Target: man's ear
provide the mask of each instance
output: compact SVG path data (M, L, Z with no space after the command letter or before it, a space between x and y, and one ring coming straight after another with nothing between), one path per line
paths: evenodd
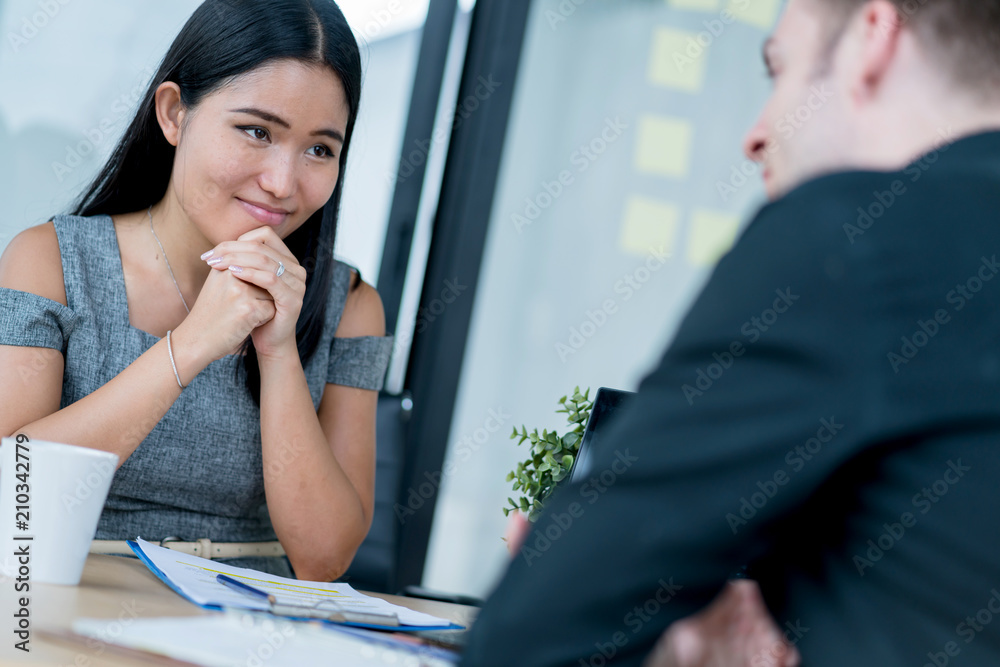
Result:
M176 83L168 81L163 83L157 88L154 99L157 120L167 142L176 147L179 143L183 122L186 115L186 109L181 100L180 88Z
M898 52L900 38L904 24L904 19L894 4L888 0L872 0L863 6L855 26L860 32L858 55L858 68L851 92L859 103L874 97L891 67Z

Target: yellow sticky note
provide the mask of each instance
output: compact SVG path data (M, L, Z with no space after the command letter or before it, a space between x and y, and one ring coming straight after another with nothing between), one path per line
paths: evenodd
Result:
M653 84L677 89L688 92L699 92L703 84L706 62L709 46L704 46L698 42L696 33L682 31L661 27L654 30L652 47L647 72L648 81Z
M729 0L726 9L733 14L736 19L764 29L771 29L776 21L781 0Z
M672 255L679 226L680 213L678 208L670 203L638 196L631 196L627 202L619 240L619 245L623 251L642 256L648 256L653 249L668 256Z
M701 11L714 11L719 9L720 0L667 0L667 4L672 8L684 10Z
M690 262L696 265L710 265L714 264L732 247L739 229L740 218L736 215L703 209L697 209L692 213L691 226L688 242L687 255Z
M691 123L685 120L663 116L645 115L640 117L635 148L635 166L639 172L677 178L687 177L690 168L693 128Z

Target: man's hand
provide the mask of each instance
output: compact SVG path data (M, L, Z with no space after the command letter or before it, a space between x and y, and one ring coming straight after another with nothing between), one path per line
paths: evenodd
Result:
M800 663L800 655L794 647L788 644L765 606L758 585L750 580L738 580L729 582L718 597L704 611L670 625L646 661L643 667L797 667Z
M508 522L504 539L507 543L508 551L512 558L517 555L527 536L531 529L531 524L527 518L516 509L508 515Z

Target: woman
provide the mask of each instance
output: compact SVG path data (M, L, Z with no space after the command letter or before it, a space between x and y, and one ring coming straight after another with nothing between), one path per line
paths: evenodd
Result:
M98 540L179 538L204 556L281 575L303 579L330 580L342 575L369 528L373 507L375 406L391 347L378 294L331 256L345 166L360 99L361 68L357 42L333 0L206 0L191 17L167 53L121 143L70 215L27 230L11 241L0 262L0 431L111 451L121 457L97 531Z

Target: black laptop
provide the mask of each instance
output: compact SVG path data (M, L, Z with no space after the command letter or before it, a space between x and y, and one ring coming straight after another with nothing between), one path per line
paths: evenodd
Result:
M609 423L613 422L616 416L631 399L635 392L624 391L601 387L594 397L592 410L586 426L570 476L570 483L576 483L585 480L590 473L594 454L601 451L605 441Z

